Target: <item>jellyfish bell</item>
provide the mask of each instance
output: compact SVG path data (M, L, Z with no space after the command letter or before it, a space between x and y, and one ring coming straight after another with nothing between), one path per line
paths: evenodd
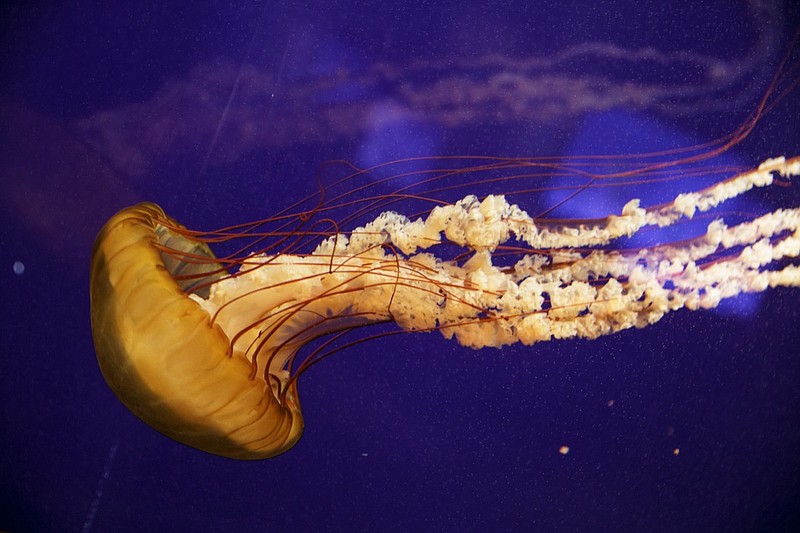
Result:
M91 273L91 310L93 335L101 371L110 387L131 411L157 430L174 439L215 454L242 459L270 457L288 449L300 438L303 425L295 384L286 388L279 403L268 382L251 378L251 365L239 354L231 353L231 345L225 333L187 293L187 285L177 279L180 274L199 272L198 282L220 277L212 252L202 243L188 239L177 233L182 228L154 204L140 204L122 211L110 219L99 234L93 251ZM204 257L204 262L176 261L161 252L161 247L168 247L194 258Z
M393 322L402 331L437 331L465 346L479 348L580 337L592 338L654 323L671 310L713 308L723 299L776 286L800 286L800 208L779 209L730 226L720 219L708 221L703 233L689 240L616 250L611 244L649 228L668 227L705 214L731 198L800 176L800 157L779 157L693 192L683 193L659 205L641 206L634 197L616 214L594 220L562 220L531 215L503 195L467 196L450 203L442 201L450 175L485 182L485 172L505 171L494 186L553 172L574 172L581 163L555 164L550 160L467 159L429 170L412 185L429 184L429 198L413 193L405 186L391 195L335 195L311 209L276 217L277 229L263 230L261 221L207 233L186 229L154 204L141 204L120 211L99 231L92 258L91 287L92 326L99 366L110 387L129 409L151 426L178 441L215 454L240 459L263 459L285 452L299 440L303 427L296 377L338 348L330 342L341 334L366 325ZM355 217L378 212L378 217L347 232L344 227L356 218L329 219L336 208L347 208ZM207 243L251 239L235 253L215 258ZM391 209L408 200L421 201L429 206L410 217ZM299 355L304 346L321 337L329 338L307 355ZM660 180L657 163L647 169ZM595 182L575 189L587 192Z

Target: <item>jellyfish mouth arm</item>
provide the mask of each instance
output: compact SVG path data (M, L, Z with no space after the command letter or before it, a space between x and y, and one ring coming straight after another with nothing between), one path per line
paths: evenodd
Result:
M208 299L194 297L232 341L232 349L272 375L285 375L297 350L309 340L342 329L391 320L407 330L427 331L436 329L466 345L480 347L575 336L591 337L654 322L670 309L713 307L723 298L776 285L795 285L795 269L791 264L778 271L764 268L783 257L797 257L799 215L797 209L779 210L738 226L727 227L720 219L709 224L706 234L687 242L623 253L585 247L601 245L650 225L664 226L714 207L751 189L770 185L776 173L788 178L800 174L800 159L775 158L754 169L695 193L681 194L667 204L646 209L632 199L619 214L607 217L602 224L540 228L520 207L508 204L502 196L468 197L452 205L435 207L426 219L412 221L397 213L385 212L364 227L327 239L309 256L252 256L236 276L213 284ZM531 253L522 257L511 272L493 266L493 252L514 238L532 246ZM445 239L474 253L465 264L442 261L424 249L433 249ZM534 253L540 247L549 248L548 256Z
M775 173L787 179L800 175L800 156L787 160L783 156L763 162L757 169L742 173L698 192L690 192L679 195L671 202L645 209L639 206L639 200L633 199L626 204L619 215L611 215L593 225L585 223L557 225L537 224L520 206L508 204L502 196L489 195L481 202L474 196L469 196L453 205L436 207L425 221L419 220L413 222L385 213L365 229L374 235L382 231L389 234L393 243L405 254L441 243L441 234L453 243L473 249L493 249L512 238L526 243L535 249L555 249L605 245L621 237L630 236L647 226L669 226L684 217L692 218L696 212L704 212L755 187L771 186Z
M276 303L253 305L254 309L271 308L269 315L244 319L259 325L250 336L270 335L269 363L282 369L291 356L275 357L281 346L299 347L309 339L338 329L391 319L406 330L436 331L474 348L574 337L592 338L631 327L642 327L658 320L667 312L681 308L709 308L717 305L721 299L774 286L798 286L798 270L795 265L773 266L782 258L798 257L800 215L797 209L778 210L746 223L728 228L721 220L709 224L706 234L684 243L625 252L585 248L606 243L650 225L664 226L706 210L755 187L770 185L775 172L787 178L800 174L800 160L776 158L754 169L696 193L681 194L670 203L644 210L635 199L626 205L621 215L610 216L601 224L539 228L529 215L500 196L489 196L481 201L471 195L452 205L435 207L426 219L412 220L388 211L366 226L324 241L312 255L252 258L252 268L231 281L239 284L249 277L262 277L247 284L248 298L276 299ZM513 269L501 269L492 264L493 252L513 238L531 245L531 253L522 257ZM465 264L442 261L424 249L432 250L445 239L474 253ZM223 280L205 305L222 325L230 293ZM242 317L247 314L230 305L230 315ZM222 329L242 329L245 323L232 324ZM539 247L549 248L547 256L535 252Z
M782 156L765 161L756 169L740 174L709 187L701 191L681 194L668 204L647 210L646 225L668 226L683 217L692 218L696 212L705 212L728 200L736 197L756 187L766 187L772 185L775 173L786 179L800 175L800 157L795 157L788 160Z
M415 301L442 297L442 290L430 276L433 270L422 263L409 259L400 260L378 247L371 247L358 253L340 255L326 251L309 255L251 256L236 276L215 283L211 286L208 298L191 296L231 341L233 352L247 358L257 367L274 376L286 376L297 351L309 341L336 331L393 320L413 330L414 326L404 314L407 295L412 294Z

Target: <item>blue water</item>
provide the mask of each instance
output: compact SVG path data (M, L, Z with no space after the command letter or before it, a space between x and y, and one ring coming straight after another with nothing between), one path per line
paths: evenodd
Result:
M88 266L94 235L113 212L139 201L155 201L188 227L210 229L270 215L317 191L317 171L331 184L347 167L322 165L327 160L346 160L363 167L408 157L457 155L566 156L658 149L707 142L735 130L756 106L800 22L800 10L790 2L512 2L504 6L473 2L311 2L122 6L106 2L5 3L0 9L0 242L3 331L0 366L0 530L28 531L792 531L800 529L800 318L798 290L771 290L758 299L733 301L732 312L677 312L646 330L628 331L593 341L565 341L478 351L466 350L436 334L396 335L340 352L303 375L299 388L307 426L300 444L282 456L263 462L238 462L205 454L167 439L138 420L114 397L97 368L89 323ZM710 164L752 166L771 156L800 154L800 93L796 88L766 114L750 137ZM739 213L799 205L797 184L735 205ZM568 202L563 213L580 217L586 205L617 210L635 191ZM371 174L375 188L426 187L414 173L387 185ZM528 194L531 210L544 209L555 200ZM404 172L431 169L430 160L405 163ZM476 182L476 194L487 194L492 188ZM643 195L666 192L644 187Z

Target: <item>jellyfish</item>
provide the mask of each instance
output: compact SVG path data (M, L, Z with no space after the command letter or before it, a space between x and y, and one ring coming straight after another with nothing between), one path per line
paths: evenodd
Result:
M760 209L733 203L776 185L787 185L800 174L800 156L774 157L750 169L707 162L745 139L761 117L797 86L795 66L786 66L793 44L752 116L737 131L712 143L639 155L550 157L422 156L364 168L339 162L346 174L330 184L321 179L318 193L266 219L209 231L190 230L151 202L122 209L101 228L92 252L90 284L92 330L99 366L111 390L138 418L176 441L221 456L244 460L269 458L291 449L304 432L297 382L309 368L352 345L388 335L434 333L474 350L576 338L591 339L654 324L671 311L710 309L739 294L800 285L800 207ZM146 176L168 150L198 158L204 168L258 149L279 149L294 142L358 137L384 121L410 124L423 118L438 125L478 128L488 121L503 125L520 119L540 123L622 105L676 116L729 109L760 85L741 82L765 71L773 37L768 23L760 26L766 37L738 63L686 52L663 53L590 43L568 48L556 56L517 60L493 54L468 61L415 60L403 65L379 64L361 74L346 71L309 83L297 81L283 88L285 106L274 104L274 77L243 61L238 67L198 66L177 91L171 84L149 102L88 118L77 124L87 143L131 176ZM596 60L634 64L686 64L705 81L639 82L565 75L560 68L564 62ZM593 202L605 188L631 191L624 204L587 216L559 216L559 207ZM697 177L712 179L656 199L632 193L639 185L655 189ZM197 108L165 116L153 109L178 109L196 104L184 96L220 87ZM388 101L369 102L351 95L374 92L375 84L394 88ZM204 154L195 153L197 132L213 139ZM215 143L221 130L230 125L236 132L230 143ZM661 231L689 227L692 232L647 240ZM229 88L207 79L234 79ZM392 328L360 334L379 324Z
M713 308L726 298L774 287L800 287L800 207L781 208L728 225L724 218L708 216L723 202L775 184L785 185L800 174L800 157L776 157L748 170L738 171L699 190L685 192L647 207L633 197L617 213L594 219L557 219L548 211L531 215L508 194L466 195L449 203L444 192L462 191L446 178L470 176L497 186L548 175L581 176L583 161L489 158L440 161L440 168L426 169L412 183L387 194L343 195L321 198L310 208L283 212L269 221L277 226L264 230L264 220L209 232L191 231L150 202L121 210L100 230L91 259L91 318L98 363L111 389L132 412L158 431L180 442L214 454L237 459L263 459L285 452L299 440L304 429L296 379L308 368L335 352L362 340L403 332L436 332L464 346L477 349L576 338L590 339L656 323L670 311ZM570 189L570 201L596 187L672 179L660 162L633 171L614 169ZM643 246L625 246L626 239L654 228L668 228L697 219L705 228L692 238ZM384 322L397 328L345 342L348 332ZM249 239L231 253L215 256L208 244L237 242ZM371 221L348 228L359 216L378 212ZM350 209L351 216L333 219L334 207ZM402 213L402 206L425 204L424 210ZM502 179L488 179L486 173L503 171ZM427 183L426 197L416 191Z

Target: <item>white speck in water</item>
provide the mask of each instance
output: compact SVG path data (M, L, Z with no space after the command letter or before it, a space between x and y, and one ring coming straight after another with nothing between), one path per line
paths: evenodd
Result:
M24 273L25 269L25 264L20 261L15 261L13 264L13 269L14 273L18 275L22 275Z

